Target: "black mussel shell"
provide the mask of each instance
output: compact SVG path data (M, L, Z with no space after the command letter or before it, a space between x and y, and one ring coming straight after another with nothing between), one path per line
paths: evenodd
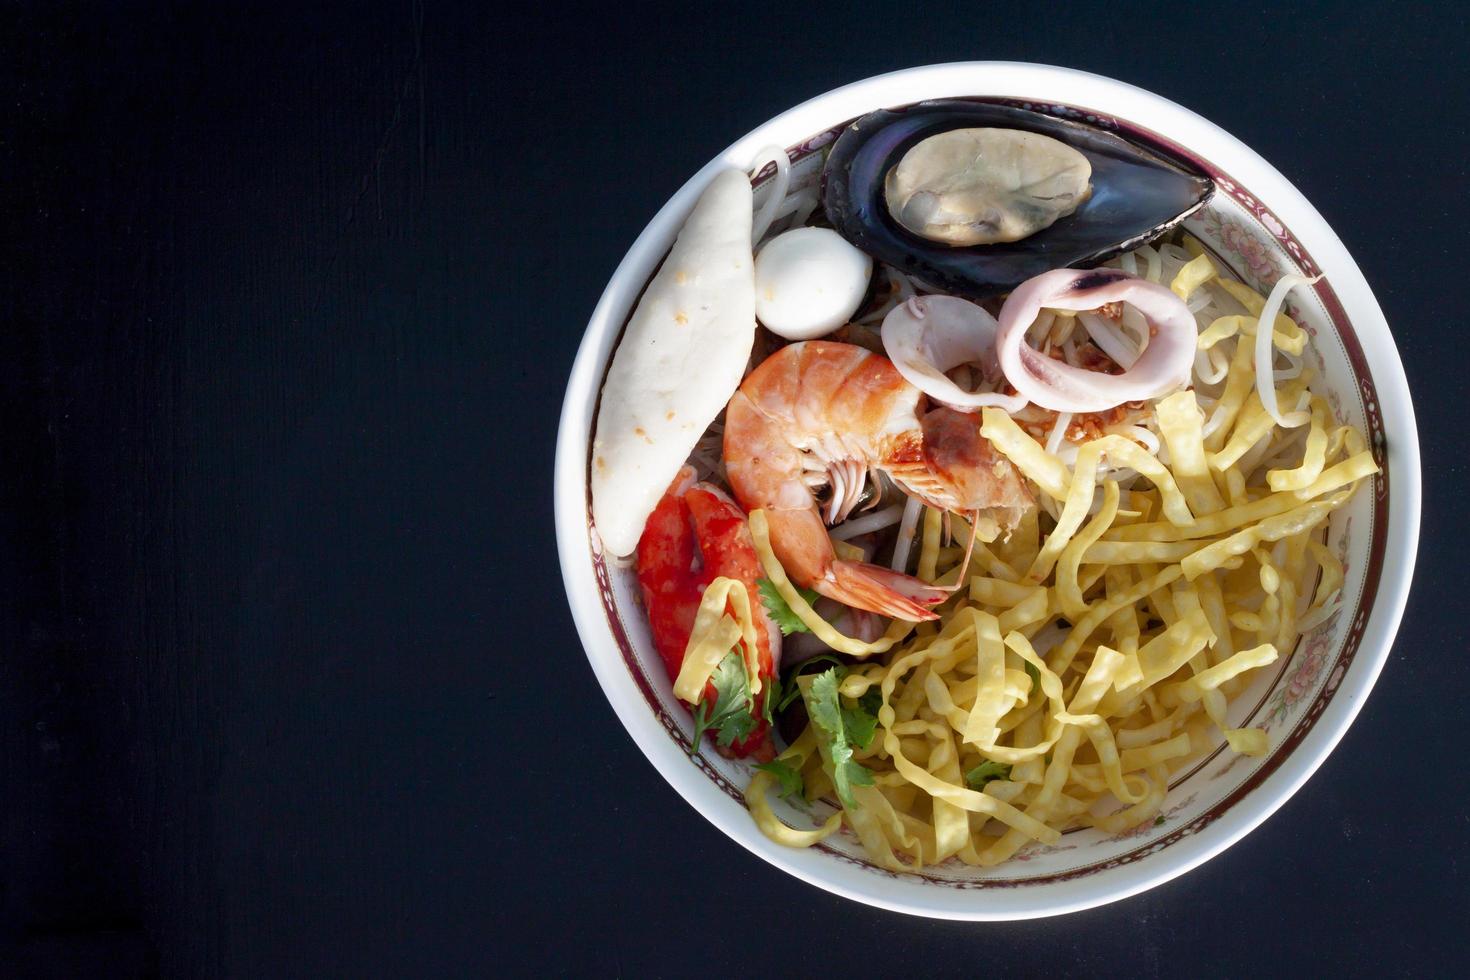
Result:
M1008 106L963 100L938 100L869 113L852 123L833 144L822 175L823 206L835 230L864 251L940 291L976 299L1007 293L1025 280L1052 269L1090 266L1156 239L1204 205L1214 192L1214 182L1178 161L1095 127ZM1092 194L1080 208L1041 231L1017 242L955 247L918 237L898 224L889 213L884 193L885 177L911 147L928 137L954 128L991 127L1031 131L1060 140L1085 155L1092 166Z

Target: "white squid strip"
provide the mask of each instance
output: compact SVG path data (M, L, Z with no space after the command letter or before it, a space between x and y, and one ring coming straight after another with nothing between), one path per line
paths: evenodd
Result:
M962 298L947 296L924 296L912 298L891 310L884 319L881 332L885 352L903 377L935 400L958 411L973 411L982 407L997 406L1011 413L1025 406L1026 398L995 392L973 392L962 389L946 376L945 372L965 363L993 364L995 356L996 320L982 308Z
M1092 270L1062 269L1044 273L1020 285L1008 297L1001 310L996 338L997 357L1009 383L1026 399L1050 410L1085 413L1105 411L1128 401L1153 399L1190 381L1198 335L1195 319L1181 300L1167 288L1107 268ZM1154 334L1137 360L1121 375L1103 374L1060 363L1023 344L1026 331L1044 307L1090 312L1109 302L1126 302L1139 309L1152 326Z

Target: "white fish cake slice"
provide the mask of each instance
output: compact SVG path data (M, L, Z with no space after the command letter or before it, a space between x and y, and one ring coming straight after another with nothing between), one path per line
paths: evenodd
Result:
M647 519L702 434L726 404L740 383L754 343L755 297L751 240L753 203L750 182L743 172L731 169L717 174L689 215L669 255L641 298L614 356L603 390L592 451L591 480L594 522L607 552L625 556L635 550Z

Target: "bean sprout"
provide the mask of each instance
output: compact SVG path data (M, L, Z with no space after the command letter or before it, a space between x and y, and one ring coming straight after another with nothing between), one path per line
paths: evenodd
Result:
M1120 424L1107 427L1103 430L1105 434L1116 434L1128 439L1142 444L1149 452L1157 457L1161 455L1161 443L1159 438L1155 433L1144 427L1136 424Z
M1304 368L1304 361L1302 357L1284 351L1278 352L1280 357L1288 362L1288 367L1273 370L1273 377L1276 382L1295 379L1300 376Z
M1095 312L1085 311L1077 315L1087 333L1102 351L1115 362L1126 369L1132 367L1141 354L1111 321Z
M757 156L752 173L759 174L768 163L774 162L776 166L776 173L766 199L754 220L752 234L752 242L759 243L777 215L778 209L785 203L790 179L790 162L786 151L782 147L771 146L763 149Z
M1073 414L1068 412L1062 412L1057 414L1057 419L1048 436L1046 444L1046 449L1048 453L1056 454L1073 419Z
M1227 359L1215 357L1215 348L1208 351L1197 351L1195 359L1195 371L1197 379L1204 384L1215 384L1223 380L1229 369L1229 363Z
M923 506L922 502L916 497L908 497L905 504L890 567L896 571L904 571L907 565L914 535Z
M895 503L886 508L864 516L846 521L829 532L831 537L837 540L847 540L865 534L885 529L901 521L906 505Z
M1138 250L1143 252L1147 265L1146 278L1151 281L1157 283L1161 281L1162 267L1162 259L1157 251L1147 246L1143 246Z
M1212 297L1206 290L1196 290L1186 302L1187 307L1193 312L1198 312L1209 306L1213 301Z
M1298 634L1304 634L1314 629L1336 615L1342 607L1339 590L1334 592L1322 606L1303 615L1296 625Z

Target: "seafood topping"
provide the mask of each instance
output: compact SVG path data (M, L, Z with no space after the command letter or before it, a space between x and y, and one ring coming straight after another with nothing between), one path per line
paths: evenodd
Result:
M961 297L935 296L915 296L894 308L884 319L881 330L882 341L886 352L905 379L942 404L963 411L971 411L988 406L997 406L1013 412L1025 407L1026 398L993 391L966 391L944 373L964 364L977 364L992 381L1000 379L1000 372L995 350L997 322L985 309Z
M672 678L680 678L704 591L716 578L725 577L742 583L751 599L757 595L760 569L744 514L723 491L709 484L695 482L693 469L684 466L649 518L637 547L638 575L655 645ZM769 683L743 703L715 712L722 699L714 678L691 694L698 716L714 722L718 746L731 756L769 759L774 754L764 708L772 689ZM747 604L756 622L758 677L767 682L776 677L780 659L780 635L759 601Z
M961 511L998 510L1017 517L1032 501L1009 461L989 450L975 417L954 413L920 421L921 392L902 377L889 360L854 345L815 341L789 345L768 358L748 376L727 407L723 457L730 486L743 508L766 511L773 550L793 582L847 605L910 621L936 619L929 607L947 598L949 592L897 571L837 557L813 493L814 485L830 484L840 497L870 469L882 469L914 495L940 509Z
M1018 241L1052 225L1060 218L1072 214L1090 195L1091 164L1083 154L1050 136L1013 129L964 128L945 131L923 139L906 153L888 173L884 185L887 206L892 217L907 230L923 238L948 245L963 246Z
M1197 325L1188 307L1168 288L1114 269L1056 269L1028 281L1012 292L1000 310L996 347L1002 371L1020 394L1041 407L1060 412L1085 413L1105 411L1123 403L1157 398L1189 382L1197 341ZM1026 331L1044 308L1077 311L1091 310L1124 301L1142 313L1149 325L1150 336L1140 356L1120 375L1071 366L1039 352L1024 344Z
M1307 364L1310 331L1281 311L1289 292L1316 281L1286 270L1266 297L1227 276L1202 242L1180 235L1148 245L1206 202L1214 185L1179 160L1101 128L977 100L952 99L875 112L853 121L822 157L808 141L795 160L775 147L776 176L755 216L749 177L736 169L715 175L637 305L607 372L590 456L594 560L632 551L647 622L608 613L662 658L674 698L690 709L687 748L754 763L744 799L761 832L779 844L808 848L846 827L876 866L902 873L958 860L985 869L1002 864L1030 841L1053 844L1072 828L1117 835L1157 824L1171 785L1218 736L1232 751L1259 758L1274 748L1265 728L1233 727L1227 684L1277 661L1340 609L1344 570L1320 530L1380 466L1366 436L1338 419ZM803 801L840 805L817 827ZM777 812L770 797L777 790L801 812Z
M746 174L732 169L717 174L696 204L665 262L639 301L615 353L604 384L592 450L591 485L595 526L606 550L617 556L632 553L646 520L699 439L739 383L753 346L755 331L753 259L751 251L752 191Z
M1089 266L1156 239L1203 205L1213 192L1213 182L1181 163L1099 128L1007 106L964 100L937 100L894 110L880 110L859 118L834 142L823 172L823 207L835 230L869 255L917 278L933 290L975 299L1004 294L1029 278L1060 266ZM1017 145L984 163L957 151L970 140L977 147L1001 140L964 135L999 130L1022 134L1002 138ZM1061 144L1085 160L1090 175L1070 155L1030 147L1030 136L1046 137L1036 147ZM1024 156L1019 149L1020 137L1028 137Z

